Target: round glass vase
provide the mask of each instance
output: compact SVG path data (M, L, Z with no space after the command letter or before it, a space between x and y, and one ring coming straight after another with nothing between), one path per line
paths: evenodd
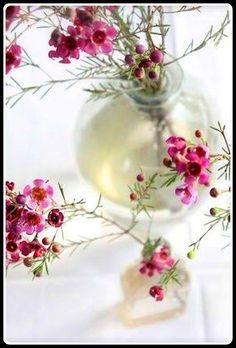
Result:
M179 64L175 62L166 66L166 70L163 88L158 92L154 93L138 92L122 95L116 98L101 98L88 102L79 113L78 121L75 128L75 154L80 180L91 189L102 195L103 207L113 215L121 219L126 220L130 218L130 208L132 204L129 199L129 185L133 186L137 174L142 169L146 177L156 172L161 173L167 171L162 162L167 153L166 139L171 135L177 135L193 140L195 129L203 129L209 141L208 133L211 117L210 108L196 81L189 76L185 77L182 69ZM175 195L173 187L160 188L162 181L158 176L157 190L152 192L150 202L155 211L155 219L159 225L174 220L178 221L180 217L186 214L186 208ZM146 221L146 215L140 214L139 222ZM187 209L189 214L193 207ZM200 194L204 196L204 188ZM193 208L199 208L197 203Z

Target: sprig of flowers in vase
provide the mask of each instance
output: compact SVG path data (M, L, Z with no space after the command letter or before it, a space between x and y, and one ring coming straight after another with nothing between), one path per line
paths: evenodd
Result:
M198 189L200 185L209 189L209 195L214 198L222 194L231 192L230 180L231 166L231 149L225 133L225 127L218 122L217 127L209 127L222 136L224 144L221 153L216 154L212 154L205 138L203 130L196 130L195 135L196 141L188 141L182 137L178 136L171 136L166 141L168 148L168 157L163 158L163 164L170 169L168 172L159 176L166 179L162 183L161 187L169 186L178 181L182 183L175 188L175 193L180 199L183 204L188 205L196 203L198 199ZM231 207L218 207L216 206L211 208L206 216L211 218L206 224L209 227L199 239L189 245L190 249L188 256L191 260L196 256L196 252L199 247L202 240L214 226L222 222L223 230L228 230L230 223ZM217 180L221 179L224 176L227 187L226 189L219 189L215 187L211 187L211 167L218 163L222 164L218 168L219 173Z
M167 66L203 48L211 41L217 46L226 35L225 30L230 22L228 10L218 29L211 26L209 30L203 37L202 41L196 44L193 40L186 46L186 50L178 57L170 58L174 56L169 51L166 40L170 26L165 20L167 15L176 15L192 11L201 12L201 6L178 6L174 9L169 11L167 6L97 6L84 6L74 7L41 5L43 6L7 6L6 11L6 74L11 73L15 67L32 67L40 70L47 77L46 81L40 84L25 86L11 75L7 86L13 91L5 100L13 107L26 93L39 94L43 97L57 85L62 83L67 85L67 89L72 87L82 80L97 80L96 84L92 83L90 87L84 89L90 93L90 98L117 96L123 93L129 93L137 91L144 93L155 93L163 88L166 70ZM68 78L62 79L54 78L43 68L39 62L34 62L30 56L21 45L21 38L24 33L34 27L40 30L52 30L48 39L49 49L45 54L45 59L52 59L66 65L65 69L68 74ZM71 62L77 62L75 69L66 69Z

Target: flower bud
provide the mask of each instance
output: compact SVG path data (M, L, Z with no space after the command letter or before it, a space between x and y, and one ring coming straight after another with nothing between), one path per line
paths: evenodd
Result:
M130 195L130 200L132 201L136 201L138 198L137 194L134 192L133 191Z
M136 49L136 53L141 54L143 54L145 51L145 47L141 44L139 44L137 45L135 51Z
M196 252L194 249L192 250L187 253L187 257L190 259L194 259L196 256Z
M47 237L44 237L42 240L42 244L46 245L50 245L51 243L51 239Z
M42 271L36 270L37 271L33 271L34 276L37 277L41 277L42 275Z
M161 63L163 60L164 56L162 52L162 51L159 50L155 50L151 52L150 57L151 61L155 63Z
M53 252L57 253L61 252L61 245L56 243L54 245L53 243L52 250Z
M139 181L140 182L144 181L145 178L143 173L139 173L136 178L138 182Z
M214 198L215 198L220 194L219 190L216 189L218 188L213 187L209 192L210 196Z
M134 58L131 54L127 54L125 57L125 63L130 66L134 64L135 62Z
M165 157L163 160L163 165L167 167L168 168L170 168L172 164L172 160L169 158Z
M140 63L139 64L139 68L150 68L153 64L151 60L149 59L142 59Z
M210 209L210 215L215 216L220 212L220 209L216 207L214 207Z
M204 136L204 132L201 130L199 129L195 131L195 136L198 138L202 138Z
M33 263L32 260L33 259L29 257L25 257L27 258L24 258L23 263L26 267L31 267Z
M26 196L22 194L19 194L16 198L16 200L17 204L22 205L24 205L26 202Z
M148 75L151 80L158 80L159 77L158 73L154 72L156 71L151 70Z
M136 68L134 71L134 76L139 79L143 79L145 75L144 69L142 68Z

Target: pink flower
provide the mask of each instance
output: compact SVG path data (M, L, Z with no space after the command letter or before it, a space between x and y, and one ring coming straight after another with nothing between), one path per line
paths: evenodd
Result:
M119 6L105 6L106 9L110 11L114 11L118 9Z
M209 174L207 170L210 165L210 152L208 146L202 143L194 145L189 145L183 137L172 136L167 139L166 143L169 145L168 149L168 153L171 158L172 164L172 170L174 169L176 173L182 176L181 180L184 180L184 184L177 187L175 191L176 195L180 197L182 202L188 205L196 202L198 194L196 188L198 184L202 185L209 186L210 179Z
M154 253L152 258L155 263L157 271L160 273L165 269L167 268L171 268L174 264L174 262L175 262L173 258L169 256L169 252L168 248L164 247L162 248L161 248L160 252L156 252Z
M93 17L92 13L94 12L95 8L94 6L84 6L84 8L78 8L76 9L76 13L74 21L74 25L81 28L91 26L93 21Z
M105 23L101 21L94 21L90 27L85 27L82 31L80 36L82 40L81 41L81 46L80 46L82 50L89 54L94 55L100 52L107 54L111 52L112 52L113 48L112 41L117 35L117 31L114 27L110 26Z
M38 233L42 231L44 231L43 230L45 226L45 218L41 215L33 211L27 211L23 213L22 220L23 230L28 234L32 234L36 232Z
M164 298L165 294L164 290L161 286L155 285L150 288L149 293L152 297L154 297L156 301L162 301Z
M30 247L30 243L24 240L23 242L22 240L19 244L19 249L21 252L23 256L27 256L32 252L32 248Z
M6 74L8 74L10 70L19 66L21 62L21 48L19 45L15 44L9 48L7 49L6 54Z
M15 20L18 15L20 10L20 6L8 6L6 9L6 30L8 30L12 22Z
M178 197L179 195L183 204L189 205L196 202L198 195L197 191L196 190L193 186L186 184L184 184L177 187L176 188L175 193Z
M52 186L47 184L43 179L35 179L33 182L33 188L29 185L25 186L23 193L28 199L26 201L29 208L34 209L38 206L41 208L46 208L51 204L51 200L54 192Z
M186 147L186 141L184 138L175 136L170 136L166 141L166 143L170 145L168 149L168 153L171 158L172 158L179 153L182 154L183 154Z
M58 228L58 227L62 226L64 220L64 216L62 212L58 209L53 209L49 212L48 216L48 220L47 220L49 225L53 226Z
M159 274L163 272L164 269L168 269L172 267L174 264L174 259L170 256L170 252L168 246L164 246L158 251L153 252L152 256L150 260L143 260L141 264L141 268L139 269L140 273L145 274L150 277L157 273Z
M19 245L19 248L23 256L27 256L32 253L33 253L33 258L41 257L46 250L46 248L36 239L34 239L34 240L30 242L26 241L22 241Z
M207 168L210 166L210 153L209 149L206 145L200 144L198 145L193 147L189 147L185 158L191 161L197 161L202 167Z
M153 276L156 270L156 266L155 262L151 259L152 260L143 260L141 264L142 267L139 270L140 273L148 275L149 277Z
M53 50L50 50L48 54L49 58L61 58L60 63L68 64L69 63L71 58L78 59L79 57L79 38L78 40L76 29L72 26L68 26L67 31L70 35L65 35L61 33L56 29L52 32L51 37L49 41L49 45L54 47L57 49Z

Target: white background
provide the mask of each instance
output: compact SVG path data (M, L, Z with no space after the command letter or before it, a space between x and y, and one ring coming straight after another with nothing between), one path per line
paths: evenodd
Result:
M115 308L122 298L122 291L120 285L120 275L126 266L136 260L139 255L139 248L132 240L126 239L113 243L100 242L84 251L79 250L72 256L64 255L61 261L55 262L51 268L50 276L32 281L25 268L17 268L8 273L6 284L6 306L5 337L8 342L140 342L171 343L184 342L228 342L232 339L231 258L231 247L221 250L230 240L226 237L221 237L221 230L215 229L202 244L196 262L187 261L192 274L191 291L186 312L179 318L134 329L125 328L117 318ZM81 90L82 84L65 92L63 86L57 86L44 100L29 94L12 109L5 108L5 175L7 179L16 182L19 189L37 177L48 178L52 183L63 182L66 190L71 197L85 197L88 202L94 202L94 194L81 187L77 179L73 151L72 134L79 111L87 96ZM182 60L181 64L185 72L189 72L202 82L203 93L213 102L216 110L215 120L221 120L228 125L229 135L232 125L232 41L231 28L227 28L228 36L216 49L212 44ZM201 41L211 24L218 27L227 9L231 12L231 8L227 5L204 6L201 13L195 12L177 14L169 19L174 26L170 35L170 45L174 55L181 55L192 38ZM56 78L68 77L64 66L47 58L50 30L32 29L23 35L19 42L36 62L40 62L42 66ZM189 219L187 217L174 226L170 225L171 241L181 245L183 256L190 241L195 239L202 234L205 219L203 215L214 203L210 197L199 212ZM89 236L102 233L103 229L97 221L77 220L66 227L66 232L75 237L81 235ZM40 73L28 67L14 70L12 75L25 86L35 84L42 78Z

